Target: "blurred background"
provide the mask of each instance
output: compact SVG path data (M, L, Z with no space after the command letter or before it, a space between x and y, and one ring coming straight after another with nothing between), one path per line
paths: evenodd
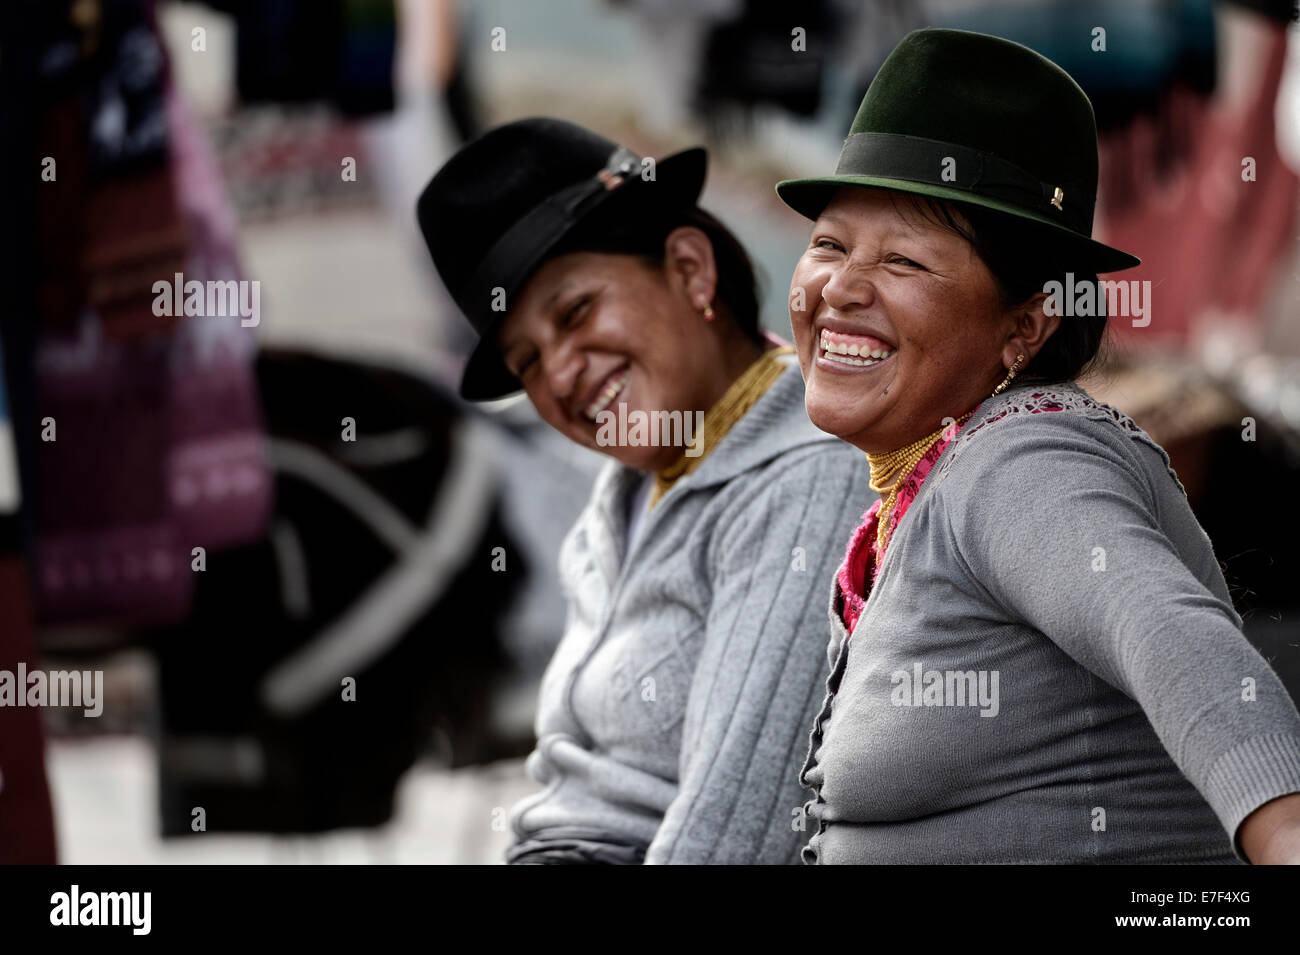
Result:
M764 324L787 337L786 289L809 226L775 199L776 180L831 171L854 110L879 64L905 32L926 25L975 29L1026 43L1068 69L1094 100L1101 137L1102 174L1095 235L1144 258L1125 278L1152 282L1150 325L1115 320L1108 362L1086 387L1134 417L1167 448L1223 564L1250 637L1300 696L1300 562L1295 545L1300 448L1300 40L1292 0L914 0L762 2L755 0L219 0L9 0L3 18L4 297L0 330L0 669L102 670L103 716L66 708L0 708L0 862L498 862L509 839L504 812L534 786L524 775L537 683L564 626L554 558L602 459L548 432L522 400L467 407L453 390L472 337L435 275L414 220L414 199L458 144L501 121L537 114L561 115L652 156L702 142L712 151L704 203L745 242L766 278ZM156 315L154 281L257 282L256 314Z

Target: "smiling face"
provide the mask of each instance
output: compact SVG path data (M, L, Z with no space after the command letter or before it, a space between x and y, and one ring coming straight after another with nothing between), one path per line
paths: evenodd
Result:
M966 239L921 217L890 192L862 187L841 187L814 225L808 247L795 267L791 288L791 322L806 387L806 408L814 425L868 452L888 452L942 428L945 416L957 418L990 394L1026 343L1017 338L1016 310L1003 310L995 278Z
M682 227L668 236L665 264L661 267L633 255L581 252L565 254L549 260L532 276L517 296L498 335L503 361L519 380L543 420L569 438L642 470L657 470L672 464L683 453L680 447L597 445L598 413L626 404L627 420L634 411L706 411L760 352L730 321L705 322L700 312L713 298L716 282L709 240L698 230Z

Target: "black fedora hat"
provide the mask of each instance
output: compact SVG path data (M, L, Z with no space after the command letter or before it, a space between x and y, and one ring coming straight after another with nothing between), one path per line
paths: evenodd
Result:
M776 189L784 202L807 218L817 218L836 190L845 185L876 187L978 206L1021 220L1028 234L1095 272L1114 271L1140 265L1139 258L1091 239L1098 178L1098 153L1095 117L1087 95L1063 69L1024 45L976 32L922 28L905 36L877 72L855 117L833 176L781 181Z
M581 126L553 118L529 118L497 127L461 148L433 177L417 201L417 220L441 278L480 337L463 373L459 393L470 401L500 398L522 388L502 362L494 336L506 314L501 298L508 302L545 260L579 229L642 215L655 217L677 208L693 208L703 187L707 156L702 148L687 149L648 166L637 154ZM654 169L653 179L643 170Z

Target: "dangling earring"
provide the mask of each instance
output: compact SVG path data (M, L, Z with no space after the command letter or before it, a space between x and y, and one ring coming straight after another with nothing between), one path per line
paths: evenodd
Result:
M1005 379L995 388L990 397L995 397L1003 391L1011 382L1015 377L1021 365L1025 358L1024 354L1018 354Z
M712 322L715 317L715 313L711 304L706 304L702 313L706 322Z

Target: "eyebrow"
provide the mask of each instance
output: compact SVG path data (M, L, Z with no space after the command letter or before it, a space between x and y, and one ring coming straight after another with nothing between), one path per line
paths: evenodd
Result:
M819 217L817 221L826 221L832 224L845 224L845 217L840 214L832 212L823 212Z
M930 252L936 252L930 234L937 231L946 231L936 227L932 229L922 229L910 228L902 223L888 225L881 236L883 240L898 237L909 239L922 243ZM832 212L823 214L818 221L825 221L827 225L844 227L849 223L850 219L842 214Z
M567 282L562 284L551 292L543 302L541 306L542 313L549 313L566 288L569 283Z
M832 225L844 226L850 224L851 218L839 213L825 213L818 219ZM915 230L905 231L902 225L896 224L892 224L887 227L885 234L887 236L898 234L910 234L910 232Z
M551 292L543 302L541 307L543 314L550 313L555 306L557 301L569 293L581 282L575 278L566 278L558 287Z
M553 309L558 301L579 283L576 279L569 278L565 280L547 295L540 306L542 314L549 314ZM498 345L503 361L519 344L527 344L526 342L522 343L517 339L509 341L499 341Z

